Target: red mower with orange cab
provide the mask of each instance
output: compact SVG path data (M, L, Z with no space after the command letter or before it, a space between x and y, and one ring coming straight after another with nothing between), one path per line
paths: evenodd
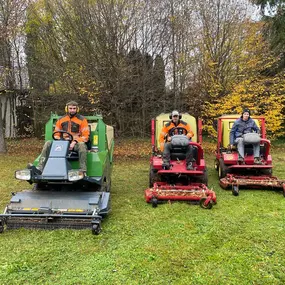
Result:
M251 144L245 145L245 155L243 164L238 162L238 152L236 148L232 149L229 148L230 142L230 131L234 123L241 115L224 115L218 118L218 127L217 125L218 136L216 152L215 168L218 172L218 176L220 180L220 186L224 189L231 188L233 196L238 196L240 187L247 188L251 188L282 189L285 197L285 181L280 180L276 177L272 176L272 159L270 152L271 143L266 137L266 131L265 118L261 116L254 116L252 117L261 131L260 148L260 155L262 163L260 164L254 164L253 148Z
M214 191L208 189L207 185L208 181L207 170L205 162L203 149L201 145L202 139L202 124L200 120L198 123L194 117L186 113L182 114L183 120L189 123L194 134L192 141L189 141L193 149L193 156L195 160L192 170L187 170L186 163L186 153L185 148L181 147L173 146L170 158L170 169L163 169L162 151L160 150L159 137L162 127L170 121L169 114L162 113L151 121L151 127L152 154L150 159L149 188L145 190L145 196L146 202L151 203L153 207L157 207L158 204L166 201L187 201L198 202L202 208L211 209L214 204L216 204L216 196Z

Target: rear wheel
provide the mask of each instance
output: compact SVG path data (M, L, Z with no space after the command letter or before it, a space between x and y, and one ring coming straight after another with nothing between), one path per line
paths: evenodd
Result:
M226 176L228 172L228 168L224 163L223 159L219 159L219 166L218 171L219 179L226 177Z

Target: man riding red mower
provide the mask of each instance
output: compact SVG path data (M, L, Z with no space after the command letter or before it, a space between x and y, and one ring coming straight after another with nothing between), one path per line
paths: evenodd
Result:
M215 193L207 188L208 179L203 150L201 146L202 136L202 125L200 120L197 125L196 119L188 114L180 114L175 110L170 116L167 114L161 114L151 121L152 137L152 154L150 160L149 189L145 190L145 198L147 202L152 203L152 207L156 207L159 202L174 200L195 201L200 203L200 207L210 209L216 202L216 197ZM165 136L167 150L163 155L162 150L164 145L160 143L161 136ZM173 118L173 115L178 116L177 120ZM167 128L167 133L163 134Z

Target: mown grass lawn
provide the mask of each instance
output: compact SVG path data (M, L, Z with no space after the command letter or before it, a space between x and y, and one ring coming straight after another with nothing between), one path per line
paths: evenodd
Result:
M216 191L218 204L210 210L201 209L198 205L191 205L184 203L164 204L154 208L144 202L144 190L148 185L148 176L149 162L141 147L137 157L126 157L118 151L112 174L112 213L103 222L103 232L98 236L92 235L90 230L59 230L51 231L22 229L4 232L0 237L0 284L214 284L285 284L285 222L285 200L281 192L256 190L242 190L239 197L232 196L231 191L222 190L218 184L217 174L213 167L214 154L209 151L206 156L209 173L209 186ZM2 212L9 200L11 191L26 189L30 186L13 178L14 170L24 167L36 154L41 148L41 142L27 140L23 142L10 142L9 154L0 156L0 207ZM277 143L273 150L274 166L274 174L285 180L285 146ZM119 143L120 149L124 149L124 143Z

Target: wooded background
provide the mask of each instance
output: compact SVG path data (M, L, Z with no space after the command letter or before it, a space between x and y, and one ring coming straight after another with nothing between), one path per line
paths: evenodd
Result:
M0 0L0 153L5 151L5 137L42 136L44 124L52 111L63 115L66 102L72 99L77 100L84 115L99 113L103 115L105 121L115 127L116 136L150 136L150 119L162 112L169 112L174 109L204 118L205 130L215 136L214 119L223 114L240 113L244 107L249 107L256 114L266 116L268 133L271 138L284 135L284 118L285 80L284 76L285 18L283 1L270 1L270 5L266 5L268 1L221 0L60 0Z

